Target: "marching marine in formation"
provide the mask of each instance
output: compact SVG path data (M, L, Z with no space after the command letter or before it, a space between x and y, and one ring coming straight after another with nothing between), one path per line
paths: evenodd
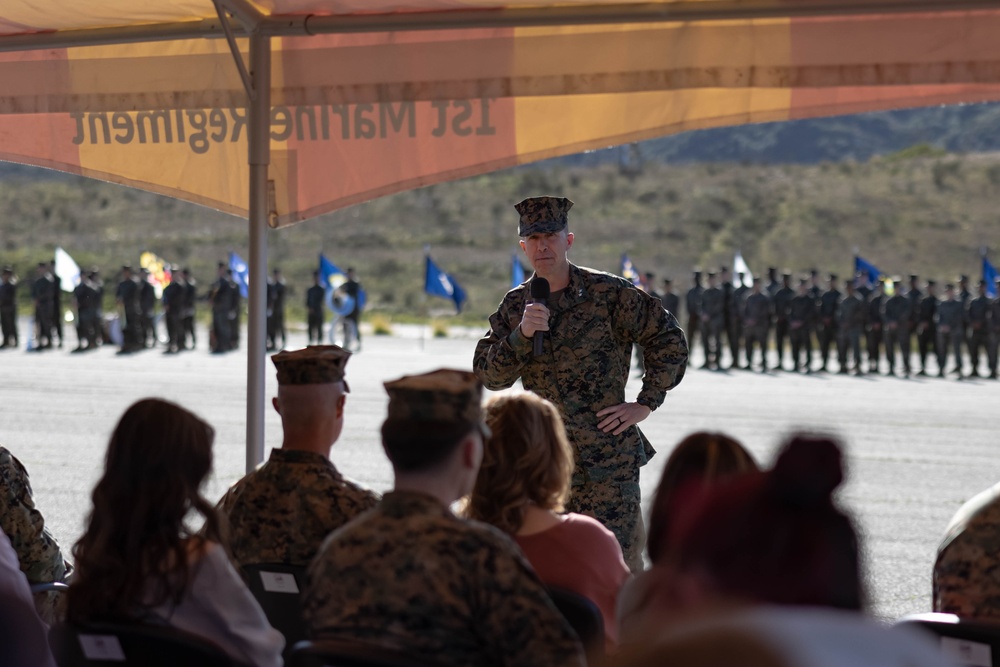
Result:
M17 317L17 290L18 282L12 267L4 267L0 279L0 335L2 335L2 343L0 349L11 347L17 348L19 344Z
M846 285L846 293L838 305L835 317L837 323L838 341L838 358L840 367L839 374L848 374L848 351L853 354L853 368L856 375L863 375L861 359L861 339L864 333L865 323L866 304L856 292L854 280L847 280Z
M895 375L896 350L899 349L903 363L904 377L909 377L911 372L910 357L910 348L911 336L909 325L911 318L911 302L907 295L902 294L902 283L897 278L893 283L899 286L893 295L884 301L882 309L883 332L885 343L885 351L888 363L888 375Z

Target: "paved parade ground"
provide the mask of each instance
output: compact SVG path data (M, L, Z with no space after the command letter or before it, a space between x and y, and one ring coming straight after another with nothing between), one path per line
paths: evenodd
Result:
M649 500L670 450L685 435L700 429L722 430L743 441L759 460L768 463L782 438L798 428L837 433L847 445L849 477L839 499L860 520L875 613L886 618L930 610L930 580L935 551L948 520L966 499L1000 480L997 408L1000 403L1000 382L841 376L718 372L690 369L682 383L641 427L660 452L642 472L643 499ZM30 472L37 503L67 556L90 506L89 493L100 472L108 436L125 407L141 397L158 396L178 402L208 420L216 429L216 463L206 494L214 500L244 472L246 351L208 355L203 332L198 351L172 356L155 349L121 357L110 346L92 353L2 351L0 357L0 442L22 460ZM470 368L475 336L421 340L413 328L394 336L364 338L364 350L353 357L347 368L350 385L344 433L331 456L344 473L382 492L391 485L391 472L380 448L378 433L387 402L381 383L401 375L441 367ZM269 405L266 418L267 447L280 445L280 421ZM267 372L268 401L277 388L272 365ZM292 334L292 346L305 344L304 334ZM628 396L633 399L640 385L633 379Z

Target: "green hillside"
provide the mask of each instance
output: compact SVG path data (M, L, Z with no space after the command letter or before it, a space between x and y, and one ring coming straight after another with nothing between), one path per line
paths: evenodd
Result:
M397 319L423 316L429 310L448 310L448 301L423 297L423 247L429 243L434 259L465 286L471 298L463 320L480 322L493 310L509 284L511 254L516 247L516 214L511 206L526 195L549 194L568 196L577 203L569 218L578 239L571 254L576 263L617 272L621 253L627 253L639 269L676 277L683 290L692 267L727 264L738 247L752 269L761 273L769 265L800 271L813 267L842 274L850 272L854 248L889 273L918 273L943 279L962 273L978 275L978 248L1000 242L996 220L1000 187L1000 154L956 155L921 146L864 163L760 166L722 163L673 166L648 162L638 174L623 174L616 166L570 167L551 165L521 168L382 198L269 234L271 264L283 268L296 306L302 300L320 249L340 266L354 265L369 293L370 311L381 311ZM205 287L214 275L214 263L233 250L247 257L246 222L199 206L113 185L71 177L45 179L23 168L0 179L0 264L14 264L23 279L31 276L31 268L61 245L83 266L100 265L106 280L114 280L115 268L146 250L190 267Z

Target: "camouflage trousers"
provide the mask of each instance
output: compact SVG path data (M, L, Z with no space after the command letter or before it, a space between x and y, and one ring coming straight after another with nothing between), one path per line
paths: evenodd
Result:
M645 542L645 531L641 513L641 498L637 470L634 479L625 481L615 480L592 482L573 486L566 507L567 511L586 515L596 519L613 532L622 548L625 562L633 573L641 572L644 568L642 553Z

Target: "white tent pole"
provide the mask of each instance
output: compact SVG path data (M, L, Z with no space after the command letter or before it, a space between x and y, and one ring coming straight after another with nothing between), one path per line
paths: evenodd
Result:
M270 157L271 38L254 33L250 38L250 72L254 90L249 100L248 122L249 166L250 175L249 192L249 297L247 363L247 421L246 468L248 472L263 460L264 452L266 289L267 273L267 236L269 209L268 184L268 168Z

